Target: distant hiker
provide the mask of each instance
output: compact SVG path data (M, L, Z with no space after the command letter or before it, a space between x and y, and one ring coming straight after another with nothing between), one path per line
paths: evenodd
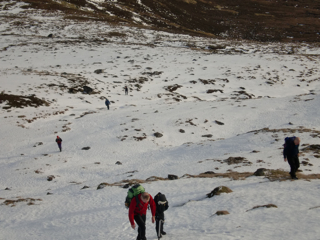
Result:
M57 135L56 141L60 150L61 153L62 149L62 145L61 147L62 141L62 139L58 136Z
M105 103L106 107L107 105L108 111L109 109L110 101L106 98Z
M299 167L300 167L299 156L299 149L300 139L301 138L293 136L295 137L286 137L285 140L284 149L283 151L284 161L288 161L289 164L291 169L290 170L290 174L292 179L299 179L296 177L296 173Z
M124 87L125 93L125 95L128 95L128 87L126 86Z
M156 212L155 216L156 224L156 230L158 238L160 238L163 236L161 235L166 235L166 233L163 229L164 221L165 220L164 213L169 207L168 202L164 194L163 194L159 192L154 198L154 199L156 206Z
M129 209L128 217L132 228L135 229L135 221L138 225L138 233L137 240L146 240L146 214L148 206L149 204L151 208L152 218L151 220L153 224L155 222L155 218L156 208L155 203L152 197L149 193L145 192L144 192L132 198Z

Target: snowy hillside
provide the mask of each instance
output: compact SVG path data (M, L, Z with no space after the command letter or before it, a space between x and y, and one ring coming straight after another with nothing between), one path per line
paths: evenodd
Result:
M140 182L153 197L159 191L166 194L170 206L166 214L165 230L169 233L162 239L300 239L319 239L320 138L319 83L319 49L310 44L264 44L253 42L226 41L111 25L101 22L84 22L63 19L62 13L47 15L40 11L22 9L24 2L1 9L0 42L0 116L1 120L0 195L1 202L0 239L136 239L136 231L131 229L124 203L128 185ZM290 180L288 163L283 161L282 146L285 136L300 136L301 166L297 181ZM209 198L205 196L218 186L229 187L233 191ZM148 211L147 239L157 239ZM61 153L54 141L57 135L63 139ZM266 168L266 176L255 176L256 169ZM83 92L84 85L92 88L90 95ZM106 97L111 103L109 111L104 104ZM218 216L216 211L228 211L228 215ZM175 175L179 179L169 180L168 175ZM129 86L129 94L125 95L124 86Z

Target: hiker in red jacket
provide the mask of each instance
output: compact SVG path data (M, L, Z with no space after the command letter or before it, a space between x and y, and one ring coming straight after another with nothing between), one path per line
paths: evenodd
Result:
M138 225L138 233L137 240L146 240L146 223L145 225L146 219L146 214L148 206L149 204L151 208L152 218L151 220L153 224L155 221L156 206L154 201L152 197L149 193L145 192L140 194L133 198L132 199L130 204L128 217L132 228L135 229L135 221Z
M58 136L57 135L56 141L60 150L61 153L62 150L62 145L61 147L62 139Z

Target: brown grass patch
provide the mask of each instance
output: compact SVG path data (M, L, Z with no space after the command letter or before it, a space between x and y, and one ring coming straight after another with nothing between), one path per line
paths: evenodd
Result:
M26 202L28 206L29 205L34 205L36 201L42 201L42 199L25 198L24 198L20 198L16 200L6 200L0 205L5 205L13 207L17 205L15 204L22 202Z
M34 107L36 108L40 106L49 106L50 104L46 101L38 98L33 95L31 96L26 96L9 94L1 93L0 96L0 104L2 103L6 103L6 105L2 107L4 108L2 109L19 108L29 107Z

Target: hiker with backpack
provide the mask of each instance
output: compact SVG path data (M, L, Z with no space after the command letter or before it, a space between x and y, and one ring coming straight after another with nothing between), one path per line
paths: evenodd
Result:
M300 166L299 157L299 149L300 139L301 138L293 136L295 137L286 137L283 151L284 161L286 162L287 160L290 166L290 174L292 179L297 180L296 172Z
M129 207L129 211L128 215L130 223L132 228L135 229L135 222L137 223L138 227L138 233L137 240L146 240L146 214L148 207L148 205L150 205L152 216L151 220L153 224L155 221L155 216L156 208L155 203L152 197L149 193L145 192L144 193L144 188L143 192L136 195L132 197ZM128 194L130 190L131 189L129 189Z
M166 211L169 207L168 202L165 195L160 192L154 197L154 199L156 206L156 212L155 216L156 222L156 230L158 238L158 239L162 237L162 235L166 235L166 233L163 228L165 218L164 215L164 211Z
M61 147L62 141L62 139L58 136L57 135L56 142L60 150L61 153L62 150L62 145Z
M125 93L125 95L128 95L128 87L126 86L124 87Z
M108 111L109 109L110 101L106 98L105 103L106 107L107 105Z

